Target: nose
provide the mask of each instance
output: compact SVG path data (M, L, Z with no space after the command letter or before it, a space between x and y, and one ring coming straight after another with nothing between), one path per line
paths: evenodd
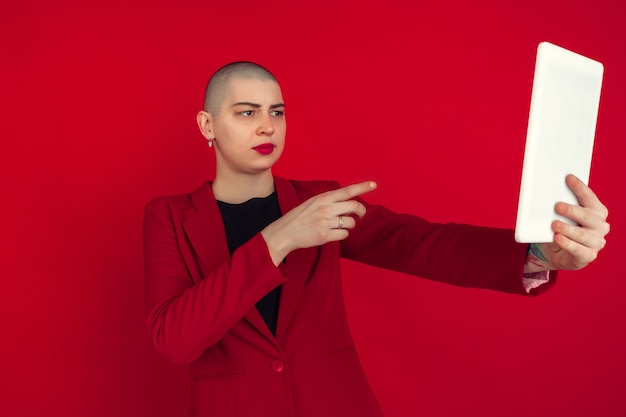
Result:
M273 135L275 131L271 117L270 112L264 110L261 114L259 125L257 129L257 135L265 135L269 136Z

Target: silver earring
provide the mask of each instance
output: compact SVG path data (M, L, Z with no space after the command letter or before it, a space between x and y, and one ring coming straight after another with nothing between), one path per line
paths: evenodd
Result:
M208 146L211 148L213 145L213 137L209 137L208 140Z

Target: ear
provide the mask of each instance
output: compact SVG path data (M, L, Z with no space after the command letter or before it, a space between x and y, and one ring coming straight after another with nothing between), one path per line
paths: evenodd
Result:
M201 133L207 140L214 137L212 126L212 118L211 114L205 111L200 111L197 115L197 123Z

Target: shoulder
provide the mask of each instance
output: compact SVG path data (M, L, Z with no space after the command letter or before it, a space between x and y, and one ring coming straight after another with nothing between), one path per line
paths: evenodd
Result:
M185 213L195 210L199 200L211 200L213 195L210 188L210 184L207 181L195 190L191 192L172 195L159 196L147 202L145 206L145 210L146 214L151 213L167 213L171 216L175 217L184 216Z

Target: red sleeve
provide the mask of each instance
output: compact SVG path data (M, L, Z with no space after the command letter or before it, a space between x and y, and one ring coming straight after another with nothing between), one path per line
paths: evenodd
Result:
M347 239L341 243L342 256L360 262L379 267L465 287L484 288L518 294L528 294L522 281L527 245L515 243L513 230L490 228L450 223L446 224L432 223L413 215L395 213L381 206L368 204L361 200L367 206L367 212ZM542 290L554 283L554 278L549 283L542 286Z
M234 252L232 256L198 282L194 283L182 253L185 236L179 231L167 198L153 200L146 206L144 222L145 289L148 325L155 348L174 364L185 364L194 361L209 347L216 343L254 307L255 303L273 289L287 280L286 269L281 265L280 269L274 265L262 236L258 234Z

